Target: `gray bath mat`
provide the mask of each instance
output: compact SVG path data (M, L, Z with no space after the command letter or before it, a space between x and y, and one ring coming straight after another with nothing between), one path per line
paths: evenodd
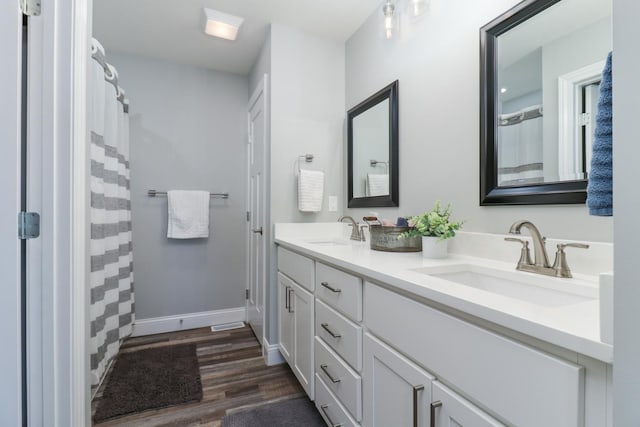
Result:
M167 346L122 353L118 355L113 369L108 378L104 391L93 418L95 422L151 409L161 408L189 402L200 401L202 397L202 389L195 343L185 345Z
M262 426L269 427L325 427L326 425L313 403L306 398L298 398L272 404L265 405L254 409L225 416L222 421L222 427L258 427Z

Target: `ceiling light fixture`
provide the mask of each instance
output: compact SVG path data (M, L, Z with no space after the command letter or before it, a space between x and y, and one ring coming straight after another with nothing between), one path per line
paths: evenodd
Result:
M387 0L382 9L384 17L384 23L386 38L389 39L393 36L394 26L395 28L394 21L394 13L395 7L390 0Z
M426 11L429 5L429 0L410 0L410 12L413 17L417 17L423 15Z
M204 13L203 28L205 33L209 35L229 40L235 40L237 36L238 31L244 20L243 18L208 8L203 8Z

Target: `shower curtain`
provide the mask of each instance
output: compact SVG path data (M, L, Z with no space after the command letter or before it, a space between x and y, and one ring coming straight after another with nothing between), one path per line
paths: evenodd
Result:
M118 86L116 69L105 62L104 49L97 41L93 40L89 88L90 93L89 116L91 175L90 179L91 195L90 220L91 224L90 249L91 260L90 281L90 319L91 351L90 360L93 386L100 382L112 358L117 354L122 339L131 334L134 317L131 218L129 176L129 129L128 102L124 98L124 91Z
M515 113L499 115L498 177L498 185L502 186L528 184L543 182L543 129L542 106L536 105L524 109Z

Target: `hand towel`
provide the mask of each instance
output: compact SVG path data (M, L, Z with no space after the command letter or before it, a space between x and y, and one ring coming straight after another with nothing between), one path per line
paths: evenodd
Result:
M322 207L324 184L324 172L320 171L307 170L301 169L298 176L298 209L302 212L321 212Z
M389 174L367 174L367 196L380 196L389 195Z
M587 197L587 203L590 215L599 216L613 216L612 189L612 76L611 72L612 64L612 52L608 56L601 80L595 131L592 153L591 168L588 178Z
M168 228L167 237L175 239L205 238L209 237L209 208L210 196L208 192L202 191L184 191L172 190L167 192L168 202Z

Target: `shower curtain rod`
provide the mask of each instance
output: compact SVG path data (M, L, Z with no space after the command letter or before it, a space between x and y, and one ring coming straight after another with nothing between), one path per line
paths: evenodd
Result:
M163 196L167 196L167 192L165 191L148 190L148 196L151 197ZM209 193L210 197L217 198L228 199L229 197L229 193Z

